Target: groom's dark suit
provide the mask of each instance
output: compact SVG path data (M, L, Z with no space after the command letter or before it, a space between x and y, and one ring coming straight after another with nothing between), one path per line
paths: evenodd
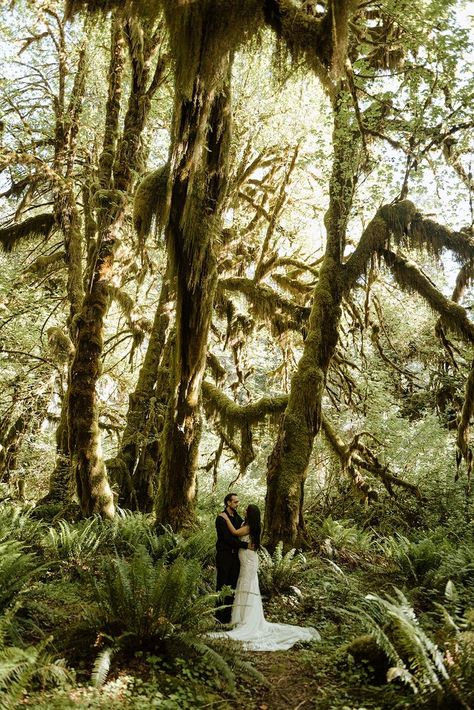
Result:
M217 580L216 587L218 592L226 585L228 585L235 590L240 570L240 564L238 554L239 548L248 548L248 543L241 540L230 532L223 517L217 516L215 524L217 532L216 555ZM230 623L231 617L231 606L234 598L231 596L225 598L221 603L229 606L224 609L220 609L216 611L216 619L222 623ZM234 514L229 516L230 521L236 529L241 527L243 520L235 511Z

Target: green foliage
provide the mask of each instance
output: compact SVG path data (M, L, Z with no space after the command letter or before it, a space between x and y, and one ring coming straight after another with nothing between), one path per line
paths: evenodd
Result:
M160 643L173 637L179 637L191 630L196 634L209 628L209 620L213 613L216 595L199 595L201 569L198 562L179 557L167 566L163 559L156 562L142 546L129 561L118 557L103 562L100 578L95 584L97 609L90 621L97 630L121 640L124 646L146 647Z
M406 537L402 535L396 535L385 539L381 545L385 553L397 566L406 577L418 582L428 582L440 565L443 558L443 552L447 551L446 546L442 546L439 541L430 537L422 538L417 542L411 541Z
M32 577L40 568L37 558L31 553L24 552L24 544L13 540L6 542L0 543L0 612L10 604L18 592L30 581Z
M70 523L64 520L60 520L56 527L51 527L42 542L46 554L50 555L59 559L66 560L77 563L85 563L94 558L104 538L104 532L101 528L100 521L96 518L92 518L76 523Z
M424 697L434 699L443 706L470 707L472 685L468 686L473 667L472 640L471 635L463 636L455 622L446 610L441 606L444 618L449 620L450 637L444 640L445 647L451 646L456 648L455 654L445 650L433 640L421 624L414 610L403 593L395 588L395 596L384 598L375 594L366 595L366 604L357 609L356 613L363 621L378 645L383 651L391 664L387 672L387 681L400 681ZM469 687L467 695L463 692L462 686ZM463 618L462 623L466 626L467 620Z
M270 596L287 591L293 586L297 585L303 574L308 568L308 563L306 557L299 551L293 548L283 554L283 543L280 541L271 555L263 546L259 552L260 561L259 572L259 584L263 595Z
M6 504L0 506L0 543L14 538L30 546L38 545L46 525L40 521L36 520L32 517L33 510L26 510L14 505Z
M177 538L173 531L168 529L163 531L163 535L158 535L154 526L154 521L151 515L119 509L112 521L101 521L104 531L104 543L110 552L114 550L119 554L126 555L132 554L141 546L145 547L155 559L165 556L168 551L176 546Z
M63 661L55 661L46 649L51 639L47 638L35 646L18 647L9 645L7 641L7 633L17 609L16 607L0 616L0 707L4 710L12 709L18 707L18 701L25 691L34 683L38 683L43 687L50 684L63 685L72 679L72 675L66 668Z
M329 541L337 551L348 550L356 552L369 552L373 547L373 535L370 531L363 530L349 521L341 521L333 520L330 515L323 521L320 532L325 541Z

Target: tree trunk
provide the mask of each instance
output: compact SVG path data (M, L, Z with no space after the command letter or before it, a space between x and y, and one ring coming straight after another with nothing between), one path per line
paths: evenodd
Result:
M54 212L55 220L63 234L67 272L67 294L70 308L67 323L70 339L74 339L74 318L80 309L83 297L82 242L81 222L75 199L72 173L76 152L76 141L84 96L87 65L86 49L84 45L80 52L72 91L69 103L66 108L64 91L60 89L56 108L56 120L54 170L65 177L54 193ZM65 394L62 398L60 421L56 435L56 462L50 477L48 494L37 503L60 502L66 503L70 497L72 490L68 424L68 399ZM59 59L60 87L64 83L67 74L65 36L64 30L60 35ZM67 366L68 378L72 359L72 352Z
M226 53L218 70L222 80L217 92L208 92L205 84L196 79L191 98L182 100L175 109L175 131L172 155L172 180L170 210L167 227L167 240L176 274L177 303L176 310L176 344L174 362L174 391L169 404L164 433L163 457L160 472L157 512L157 522L179 529L193 521L198 450L201 432L200 394L207 354L207 342L217 278L214 237L221 229L220 218L227 181L230 131L230 97L229 82L230 55ZM190 173L190 167L194 162L194 174Z
M68 399L69 450L71 454L80 506L84 516L98 513L105 517L112 517L114 513L114 500L108 481L102 453L98 419L96 384L101 372L101 357L103 345L104 318L108 307L108 291L112 270L117 237L120 230L124 214L125 194L112 189L112 170L117 137L121 95L121 85L124 66L124 41L120 21L116 16L112 22L108 95L103 148L99 163L99 189L95 195L98 234L96 251L89 263L90 284L75 321L75 341L76 349L72 363Z
M99 187L95 195L95 205L97 217L97 244L88 264L89 288L76 321L76 351L71 369L71 383L69 391L69 415L70 447L74 462L78 494L83 514L88 515L97 512L106 517L114 515L114 503L103 459L98 421L96 385L101 372L104 324L109 302L109 291L113 270L114 256L126 211L127 193L133 188L133 180L140 167L140 140L150 108L152 96L161 82L165 65L164 59L158 62L152 80L148 84L152 56L156 49L159 37L150 25L144 29L136 18L125 21L118 15L112 20L111 55L103 148L99 161L98 181ZM130 93L121 136L119 136L119 120L121 100L121 88L124 66L124 41L128 43L132 74Z
M169 310L170 287L167 275L164 276L159 301L146 353L135 390L130 396L126 424L120 449L115 458L106 463L110 476L118 486L119 492L118 502L121 507L151 513L156 495L156 487L160 456L160 440L164 418L164 411L170 395L170 352L173 340L168 333L170 319Z
M321 401L324 391L327 371L338 341L338 332L345 281L344 267L342 261L347 221L352 201L357 160L357 141L350 124L350 116L347 105L348 95L341 86L334 101L333 165L330 186L330 203L325 218L327 237L326 252L314 294L303 353L291 382L288 405L282 417L275 446L268 460L265 514L265 536L269 546L274 547L281 539L287 548L300 543L304 535L303 505L304 497L304 485L314 440L321 427Z

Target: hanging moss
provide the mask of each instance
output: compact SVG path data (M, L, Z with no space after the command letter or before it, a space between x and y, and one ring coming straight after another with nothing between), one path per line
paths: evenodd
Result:
M343 74L347 50L348 24L350 16L356 6L356 2L349 0L329 0L326 6L326 11L324 15L317 17L307 13L304 8L300 7L290 0L264 0L264 11L265 21L272 27L280 41L284 42L293 60L297 61L303 59L310 68L319 76L324 86L330 90L329 76L337 78Z
M109 290L110 298L118 303L122 311L127 318L129 318L133 310L135 303L131 296L122 289L111 285L109 285Z
M65 252L59 251L52 254L38 257L29 265L25 271L30 274L45 275L48 271L50 267L60 263L64 264L66 256Z
M451 329L469 342L474 342L474 324L470 321L464 308L444 296L428 278L420 271L415 263L386 249L383 253L384 260L391 269L399 285L410 291L419 293L433 310L441 315L444 323Z
M207 356L207 365L212 373L214 377L216 384L223 381L226 376L226 370L221 364L217 356L213 353L208 351Z
M155 220L157 228L160 232L164 225L164 217L166 209L166 201L167 187L169 176L169 164L167 163L156 170L150 173L143 178L139 184L135 193L133 208L133 222L140 244L143 244L146 238L150 233L153 221Z
M203 403L207 416L211 418L214 417L218 418L221 423L227 427L231 426L239 427L245 424L252 424L262 420L268 415L276 412L280 413L285 409L288 399L288 395L282 395L274 397L264 397L255 402L245 405L239 405L232 400L217 387L207 381L202 384Z
M163 0L170 37L171 49L175 63L175 79L178 92L185 98L192 98L194 78L199 75L201 83L211 92L224 77L218 73L224 55L233 54L239 46L257 32L262 25L263 17L260 0L193 0L193 2L178 2L174 0ZM202 41L205 36L206 52L202 53Z
M473 235L463 231L455 232L431 220L424 218L418 214L411 224L410 237L410 245L420 248L424 248L436 256L439 256L444 249L448 249L460 260L464 261L474 259L474 240Z
M305 307L298 306L278 294L267 285L256 285L253 280L242 277L231 277L219 280L219 289L239 292L246 296L252 305L252 311L259 319L269 323L279 314L283 314L291 318L295 321L301 324L307 321L310 313L310 309Z
M124 15L137 15L151 18L155 17L161 6L163 0L66 0L65 7L65 18L68 20L81 11L86 11L92 13L100 13L105 14L112 10L122 10Z
M14 224L10 226L0 229L0 242L5 252L11 252L18 243L28 239L40 237L49 238L55 226L55 220L53 215L49 213L42 213L29 218L18 224Z
M48 345L51 353L55 361L60 363L64 363L68 362L70 357L74 352L74 347L72 342L68 335L59 327L50 327L47 331Z
M306 297L311 294L314 288L314 284L305 283L295 278L291 278L287 275L277 274L272 274L272 278L278 286L286 290L297 297L305 296Z
M283 395L276 397L266 397L247 405L239 405L229 398L217 387L208 382L204 382L202 386L203 404L207 417L219 421L218 430L226 444L233 452L239 463L239 473L232 483L236 483L244 474L246 470L255 458L255 452L253 446L253 438L252 425L259 423L272 416L280 415L287 405L288 395ZM234 443L233 439L236 428L240 431L240 447Z

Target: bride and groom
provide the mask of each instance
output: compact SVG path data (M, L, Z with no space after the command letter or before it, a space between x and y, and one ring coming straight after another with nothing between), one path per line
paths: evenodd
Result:
M213 632L212 637L225 637L242 642L248 650L259 651L269 651L286 650L298 642L321 638L314 628L267 622L264 617L262 601L258 581L258 550L260 546L261 528L260 509L255 505L248 505L244 522L237 511L239 500L235 493L229 493L224 500L225 510L216 517L217 540L216 547L217 592L227 585L235 590L235 596L224 598L224 606L216 609L216 619L223 624L232 624L233 628L228 631Z

